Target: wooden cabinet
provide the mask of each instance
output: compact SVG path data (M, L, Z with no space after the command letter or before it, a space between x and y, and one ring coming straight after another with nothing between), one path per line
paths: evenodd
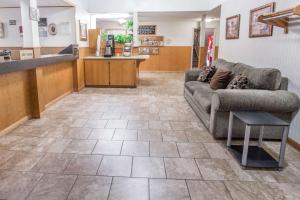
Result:
M101 86L124 87L136 87L137 81L137 60L121 60L117 59L113 60L114 59L85 59L85 82L86 86Z
M121 61L113 60L114 61L110 61L110 85L115 86L132 86L130 87L136 86L136 61L134 60L125 60Z
M85 82L86 86L108 86L109 84L109 62L105 60L85 60Z

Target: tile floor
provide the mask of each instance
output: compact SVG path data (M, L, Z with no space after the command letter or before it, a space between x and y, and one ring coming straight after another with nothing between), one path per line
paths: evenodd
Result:
M160 200L180 200L191 199L195 200L218 199L234 199L238 200L255 199L300 199L300 153L288 145L286 157L286 168L282 171L242 170L225 148L224 141L215 141L193 113L183 96L183 73L163 73L159 74L147 73L142 73L140 85L137 89L113 89L87 88L79 93L75 93L64 98L48 109L42 119L30 120L10 133L0 138L0 199L56 199L139 200L147 199ZM279 143L269 141L266 145L275 156L279 149Z

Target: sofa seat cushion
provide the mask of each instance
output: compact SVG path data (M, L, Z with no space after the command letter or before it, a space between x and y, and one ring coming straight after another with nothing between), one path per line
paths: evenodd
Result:
M213 91L208 91L196 90L193 96L194 100L197 104L197 105L202 107L206 112L206 113L210 114L211 112L211 106Z
M199 90L205 92L207 91L210 92L213 90L209 87L211 86L207 83L196 81L190 81L185 83L185 87L192 95L196 92L195 91Z

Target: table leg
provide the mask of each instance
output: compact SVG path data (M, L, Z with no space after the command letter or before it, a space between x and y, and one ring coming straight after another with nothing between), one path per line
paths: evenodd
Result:
M251 130L251 126L247 125L246 126L244 141L243 153L242 158L242 165L245 166L246 166L247 162L248 151L249 143L250 134Z
M284 128L284 129L282 137L281 145L280 150L279 163L279 167L283 167L284 161L285 152L287 140L289 131L289 127L287 126L285 127Z
M263 140L264 130L265 126L261 126L260 128L260 132L258 144L259 147L262 147Z
M228 133L227 143L227 147L230 147L231 145L232 134L233 120L233 114L234 113L230 112L229 120Z

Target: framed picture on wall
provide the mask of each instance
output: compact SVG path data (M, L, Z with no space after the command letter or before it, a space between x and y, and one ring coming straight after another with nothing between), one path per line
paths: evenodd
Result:
M265 14L269 14L273 12L274 12L275 6L275 2L268 4L251 10L250 13L249 35L250 38L261 37L265 37L272 36L273 31L273 27L274 26L259 22L258 19L259 16Z
M226 39L239 39L240 25L240 15L236 15L231 17L230 17L226 19Z
M80 20L79 23L79 31L80 41L87 41L87 36L88 38L87 33L88 35L87 30L87 22L82 20Z

